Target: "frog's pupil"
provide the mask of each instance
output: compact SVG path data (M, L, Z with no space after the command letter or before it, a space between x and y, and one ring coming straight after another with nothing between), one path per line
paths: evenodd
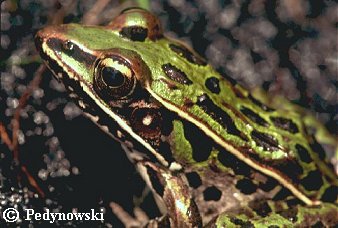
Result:
M120 87L124 82L124 75L119 71L111 67L105 67L102 69L102 73L101 73L103 81L105 82L105 84L111 87Z

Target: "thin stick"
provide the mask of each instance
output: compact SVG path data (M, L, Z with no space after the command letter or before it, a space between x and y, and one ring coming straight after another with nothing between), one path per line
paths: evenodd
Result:
M5 144L7 145L10 150L12 150L12 143L6 130L4 125L2 125L4 124L0 122L0 137Z
M27 169L26 166L22 165L21 168L22 172L27 176L29 183L38 193L40 196L40 197L44 198L45 196L45 194L39 186L34 178Z
M46 70L46 67L43 63L37 70L33 79L28 86L27 90L24 93L20 98L19 100L19 104L15 111L14 116L11 123L13 128L12 135L12 143L13 159L16 164L19 164L18 140L18 134L20 127L20 114L23 108L26 106L27 102L33 91L37 88L41 81L42 77L42 73Z
M13 153L13 159L15 167L17 167L20 165L18 145L18 134L20 127L20 114L22 110L26 105L28 100L32 93L39 85L41 81L43 72L45 71L46 67L45 65L40 65L40 66L35 73L33 80L29 84L27 89L24 93L19 100L19 104L14 113L14 116L11 122L12 126L12 141L9 136L6 130L4 125L0 121L0 137L3 141ZM45 195L33 177L29 172L25 166L21 165L21 170L26 176L30 185L37 191L39 195L44 199ZM18 182L21 183L21 176L22 175L18 174Z

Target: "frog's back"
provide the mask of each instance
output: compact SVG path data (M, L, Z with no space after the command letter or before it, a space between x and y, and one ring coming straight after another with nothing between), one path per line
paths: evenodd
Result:
M122 37L123 42L131 42L121 47L132 49L137 53L149 70L149 74L140 79L142 86L161 107L159 110L164 121L172 122L172 131L170 135L175 140L168 139L174 160L191 149L191 155L183 155L192 159L187 162L199 168L198 162L194 158L203 156L205 164L218 163L225 169L228 164L227 159L233 158L270 178L274 179L307 204L318 204L320 199L327 201L334 201L337 182L336 176L329 166L322 148L307 131L300 114L291 110L273 109L252 96L243 88L237 84L228 80L217 72L192 50L179 42L164 37L160 24L157 18L148 12L135 9L127 12L114 19L110 28ZM205 151L193 137L188 138L185 136L194 128L201 132L202 138L208 138L212 145ZM159 145L157 149L159 153L163 153L164 146ZM158 141L149 143L153 145L162 143ZM171 115L177 115L174 119ZM182 165L187 161L181 161ZM175 113L170 115L166 112ZM162 129L164 133L167 129Z
M240 86L226 79L217 72L199 56L187 47L180 43L157 34L156 39L144 39L143 45L135 49L150 69L151 75L148 81L147 90L155 99L172 112L196 126L221 147L232 154L240 160L257 170L276 179L304 201L311 204L307 197L315 201L323 197L328 198L332 197L333 188L328 188L333 184L337 184L336 176L325 163L325 153L312 136L308 135L301 116L291 110L272 109L252 96ZM197 150L192 153L205 153ZM135 41L139 46L141 41ZM188 127L183 128L189 131Z

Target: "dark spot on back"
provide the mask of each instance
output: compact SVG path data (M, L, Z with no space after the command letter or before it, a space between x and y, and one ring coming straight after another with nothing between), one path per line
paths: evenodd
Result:
M310 146L314 152L318 154L319 158L322 160L324 160L326 156L326 154L323 148L315 139L314 137L314 141Z
M322 196L321 200L325 201L326 202L332 202L336 201L338 192L338 187L336 186L331 186L327 188Z
M271 166L278 170L285 175L295 182L297 182L299 181L299 177L303 174L303 169L301 165L293 160L288 160L284 161L277 162Z
M213 200L214 201L218 201L221 197L222 193L219 189L214 186L212 186L207 188L206 188L203 193L204 199L205 201L209 201Z
M196 189L197 188L202 184L201 179L198 173L194 172L189 172L191 173L186 173L186 176L188 180L190 186Z
M185 84L188 85L192 84L192 81L188 79L187 75L183 72L174 66L169 63L167 64L162 65L162 69L167 76L172 80L177 82L181 84Z
M181 45L171 44L169 44L170 49L179 55L183 57L189 61L189 62L200 65L205 65L207 64L203 59L198 56L195 55L189 50L185 47Z
M129 27L125 27L120 31L120 35L130 40L135 41L137 41L144 42L148 35L148 30L149 29L138 26L127 26Z
M221 148L218 154L218 159L221 164L228 168L232 168L236 175L250 176L251 170L251 169L248 165L241 161L232 154L229 152Z
M312 160L308 151L306 148L299 144L296 144L296 147L299 157L303 162L308 163L312 162Z
M284 201L286 202L288 207L291 208L297 206L295 205L299 205L303 203L300 199L296 198L290 198Z
M255 130L251 132L252 139L256 142L258 146L260 146L264 148L264 150L271 151L275 151L279 150L278 146L278 142L277 141L273 136L266 133L262 133Z
M269 225L268 228L280 228L280 226L276 225Z
M242 228L242 227L245 228L243 227L248 228L254 228L254 225L249 221L245 221L238 218L230 218L230 221L236 225L238 225Z
M299 130L296 124L291 120L286 118L280 117L270 117L271 121L273 122L275 126L279 128L290 132L295 134L295 133L299 132Z
M284 200L291 195L293 194L287 189L283 187L273 198L273 200L277 201L280 200Z
M264 126L269 126L269 123L256 113L250 109L243 106L242 106L240 111L251 120L259 125Z
M213 141L203 133L202 133L198 127L191 123L187 121L183 121L184 127L184 134L185 138L189 141L192 148L192 157L196 162L200 162L205 161L209 158L212 149Z
M237 136L243 138L243 137L241 133L237 128L232 118L223 110L214 104L212 100L205 94L198 97L198 100L196 104L202 108L205 112L215 120L223 127L224 127L229 134L232 134Z
M250 194L254 193L257 189L257 186L250 180L246 178L242 179L238 181L237 180L236 188L238 188L242 193L246 194Z
M323 181L321 173L317 170L313 170L315 171L310 171L307 176L302 179L301 181L301 185L303 185L305 189L306 189L309 191L319 190L323 184Z
M249 95L248 98L255 104L265 111L272 112L270 111L274 111L275 110L271 108L262 103L258 100L256 99L251 95Z
M251 203L249 203L249 205L257 214L258 215L262 217L265 217L269 215L272 211L270 207L266 201L254 201Z
M278 182L274 179L270 177L268 177L267 181L265 183L261 183L259 186L259 188L260 188L265 191L267 192L271 190L277 186L278 184Z
M214 77L209 77L205 82L205 86L213 93L218 94L220 93L219 80L218 78Z

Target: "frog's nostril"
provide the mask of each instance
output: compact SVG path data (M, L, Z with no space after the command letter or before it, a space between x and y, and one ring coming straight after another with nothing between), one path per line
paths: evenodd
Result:
M50 39L52 37L56 34L57 31L54 26L51 26L43 28L36 33L34 41L35 41L36 48L41 52L43 48L44 43L47 43Z

